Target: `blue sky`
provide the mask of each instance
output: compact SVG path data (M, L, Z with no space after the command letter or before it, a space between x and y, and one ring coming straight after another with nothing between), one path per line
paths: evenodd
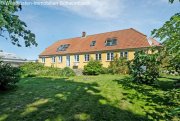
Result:
M81 36L82 31L86 31L88 35L92 34L105 32L124 29L130 28L134 28L141 32L145 34L149 37L151 35L151 31L155 28L161 27L165 21L169 20L171 16L180 11L180 3L176 2L173 4L169 4L167 0L76 0L79 1L84 1L88 2L88 5L80 6L34 6L36 5L23 6L23 10L17 13L21 19L27 23L28 27L32 32L36 34L36 40L38 43L38 47L33 47L28 48L22 47L20 48L12 45L9 40L5 40L4 38L0 38L0 49L5 51L14 53L24 58L31 59L37 59L39 54L46 48L52 44L57 41L65 38L69 38ZM45 0L48 1L59 1L57 0ZM74 0L67 0L72 1Z

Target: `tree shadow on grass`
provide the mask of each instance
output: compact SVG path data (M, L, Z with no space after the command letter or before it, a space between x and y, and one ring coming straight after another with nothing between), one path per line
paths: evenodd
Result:
M123 78L125 79L117 80L113 80L116 82L121 85L126 91L122 94L125 96L124 100L126 100L130 102L131 103L137 103L141 101L146 102L145 104L140 107L145 110L143 111L146 113L146 117L149 119L156 120L171 120L172 118L169 114L169 110L171 106L174 107L178 106L177 103L171 102L169 97L165 95L164 91L163 90L164 88L159 87L161 86L149 86L141 84L139 84L132 82L132 78L128 77ZM168 83L164 81L163 83ZM170 87L169 89L171 89Z
M161 76L161 78L164 78L176 81L180 81L180 76L171 77L167 76Z
M24 81L19 84L19 88L15 92L11 92L0 94L0 119L3 120L14 121L12 120L25 121L45 121L43 120L50 121L52 120L57 121L61 120L68 121L81 121L85 120L100 121L144 121L149 119L142 116L133 113L133 112L112 106L106 98L100 95L100 90L97 89L98 85L97 83L90 83L74 82L76 81L61 78L57 79L49 78L28 78L23 80Z
M160 78L159 77L158 84L159 86L160 84L159 88L165 91L174 89L178 89L180 87L176 85L180 83L180 78L177 77L175 78L165 76Z

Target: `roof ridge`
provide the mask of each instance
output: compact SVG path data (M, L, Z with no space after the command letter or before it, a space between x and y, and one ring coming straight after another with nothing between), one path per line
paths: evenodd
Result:
M102 34L110 33L115 32L127 30L132 29L130 28L126 29L124 29L112 31L99 33L95 34L87 35L90 36Z
M139 31L133 28L129 28L137 32L142 35L147 37L148 36Z
M141 34L145 36L147 36L142 33L138 31L133 28L126 28L128 29L124 29L112 31L99 33L95 34L88 35L85 37L91 36L103 34L111 33L115 32L128 30L132 29ZM65 41L73 39L82 38L80 37L74 37L70 38L67 38L59 40L58 40L54 43L61 41Z

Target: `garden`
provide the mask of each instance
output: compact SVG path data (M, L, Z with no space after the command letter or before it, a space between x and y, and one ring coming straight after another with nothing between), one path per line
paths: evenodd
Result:
M128 62L126 58L117 58L117 55L107 68L103 67L100 61L92 60L84 67L83 74L82 76L77 76L73 70L67 67L62 69L51 67L46 67L40 63L26 63L18 68L12 67L8 64L1 62L0 71L4 73L0 74L1 78L0 105L0 121L24 120L29 121L34 120L57 121L70 121L74 120L81 121L96 121L103 120L107 121L111 120L115 121L120 120L125 121L168 120L179 121L180 96L179 83L180 77L178 74L168 71L165 74L163 70L169 70L160 63L159 54L156 53L152 54L147 54L146 51L136 51L134 60Z
M51 67L46 67L40 63L27 63L18 67L12 67L11 65L0 60L0 121L81 121L180 121L180 40L180 13L178 12L173 15L161 28L152 30L152 36L159 39L162 42L160 46L152 46L152 48L146 48L135 50L134 58L133 60L129 60L115 56L111 62L108 68L104 68L100 61L98 61L91 59L85 67L84 65L83 75L79 76L71 69L67 67L62 69ZM8 5L0 5L1 10L0 14L1 18L0 29L0 36L6 39L7 34L12 44L21 48L22 44L21 40L23 40L25 47L37 46L36 38L35 34L28 30L26 23L20 20L18 14L15 13L22 10L22 4L10 4ZM173 0L168 0L172 5L176 2ZM15 0L8 0L14 2ZM7 0L2 1L7 2Z
M155 86L141 85L131 82L131 77L127 75L122 76L116 75L100 75L96 76L84 76L64 78L56 77L29 77L21 79L17 85L18 87L10 91L0 92L0 121L24 120L29 121L35 120L58 121L70 121L74 120L81 121L89 121L110 120L135 121L158 120L171 120L178 121L179 119L177 115L173 112L179 104L179 98L173 99L175 93L172 91L174 82L180 77L178 76L167 76L160 78L158 82L159 86Z

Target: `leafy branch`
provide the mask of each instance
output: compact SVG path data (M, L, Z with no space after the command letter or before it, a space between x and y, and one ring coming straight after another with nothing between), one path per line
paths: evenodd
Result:
M26 23L20 20L18 15L14 14L17 12L22 10L22 6L19 4L20 5L10 4L6 5L0 4L0 35L1 37L5 37L7 39L5 36L6 36L6 32L8 33L10 40L11 38L11 43L14 45L18 45L16 46L21 47L20 40L20 38L24 39L25 43L24 41L26 47L30 47L32 45L37 46L37 44L35 40L35 34L31 32L32 31L26 29L27 27ZM17 1L15 0L0 0L3 2L11 2L13 3Z

